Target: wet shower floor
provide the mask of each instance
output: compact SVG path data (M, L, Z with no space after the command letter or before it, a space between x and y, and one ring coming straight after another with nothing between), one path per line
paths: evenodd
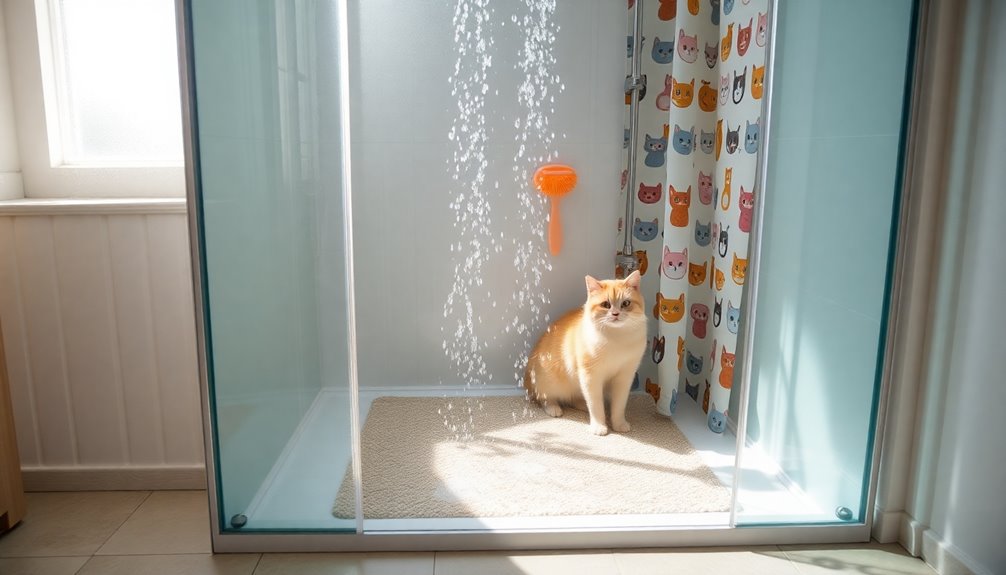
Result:
M348 391L330 388L321 391L246 511L249 527L285 529L355 529L355 521L335 518L330 510L351 457L348 444L343 436ZM367 519L364 528L369 531L435 530L498 530L556 528L695 527L729 525L729 512L663 514L477 518ZM824 514L805 495L793 488L775 464L757 450L749 448L744 458L738 504L745 522L758 522L760 518L778 520L780 515L819 516ZM732 486L734 474L735 436L729 432L717 436L709 432L703 414L697 409L684 409L675 416L675 423L724 485ZM382 388L360 392L361 427L374 399L383 396L412 397L440 397L446 394L443 388L418 389ZM513 389L481 389L477 395L515 395Z

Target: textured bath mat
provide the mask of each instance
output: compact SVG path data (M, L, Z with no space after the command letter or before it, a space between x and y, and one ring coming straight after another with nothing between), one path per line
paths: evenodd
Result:
M626 416L633 429L628 433L601 437L588 434L586 413L568 409L562 418L550 418L537 407L528 407L524 397L445 398L385 397L373 401L362 434L363 490L363 515L369 519L408 518L434 518L674 513L728 511L730 494L670 419L658 415L648 394L631 396ZM473 408L474 440L456 440L439 412L446 410L449 400L453 409ZM354 513L352 478L347 471L332 510L335 517L352 518Z

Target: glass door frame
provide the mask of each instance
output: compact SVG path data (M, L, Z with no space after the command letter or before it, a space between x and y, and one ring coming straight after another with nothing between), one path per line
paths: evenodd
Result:
M736 505L740 460L743 455L751 374L751 353L745 353L741 373L740 413L737 422L737 453L729 525L709 527L652 527L605 529L537 529L498 531L442 531L364 532L361 500L359 390L356 368L352 253L346 259L350 335L349 342L353 471L357 496L356 533L302 530L226 531L221 528L224 512L219 491L218 446L215 424L210 343L207 338L209 317L204 280L206 275L199 162L198 119L193 106L195 99L190 0L175 0L182 104L187 202L197 348L212 544L216 553L247 552L395 551L620 548L864 542L870 540L885 426L885 416L892 379L891 368L897 335L899 301L903 283L910 208L913 161L925 59L932 56L924 49L930 0L915 0L913 29L910 34L909 74L897 182L896 229L892 230L882 332L883 356L877 367L880 384L875 393L871 422L874 428L863 523L848 524L800 524L736 527ZM352 250L349 126L348 63L347 0L336 0L341 18L339 40L344 59L340 66L344 146L343 194L347 252ZM772 24L768 46L766 90L762 105L765 128L761 145L765 151L771 136L768 129L772 94L778 0L768 0ZM749 268L750 290L757 294L761 224L764 202L759 202L753 229ZM758 181L764 190L766 153L758 158ZM755 306L748 306L745 319L750 333L755 328ZM744 339L745 352L750 352L752 336Z

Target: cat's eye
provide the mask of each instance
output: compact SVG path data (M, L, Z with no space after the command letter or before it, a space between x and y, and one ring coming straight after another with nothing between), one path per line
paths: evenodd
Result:
M609 301L605 301L601 303L601 307L605 309L607 309L611 308L611 304Z
M631 303L629 300L626 300L621 303L621 308L623 309L627 309L630 307Z

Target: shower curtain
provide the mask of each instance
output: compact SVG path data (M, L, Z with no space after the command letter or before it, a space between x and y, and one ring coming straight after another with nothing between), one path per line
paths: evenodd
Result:
M626 190L628 154L622 176L622 194L632 193L635 210L634 222L619 221L618 230L630 226L646 299L652 310L646 353L636 379L655 401L658 412L670 416L684 409L702 409L712 432L721 433L726 428L747 266L748 243L758 191L755 183L768 26L768 0L645 0L642 31L642 72L647 78L647 89L640 102L635 190ZM623 145L628 149L630 130L626 127ZM634 0L628 0L630 24ZM629 58L634 43L628 37Z

